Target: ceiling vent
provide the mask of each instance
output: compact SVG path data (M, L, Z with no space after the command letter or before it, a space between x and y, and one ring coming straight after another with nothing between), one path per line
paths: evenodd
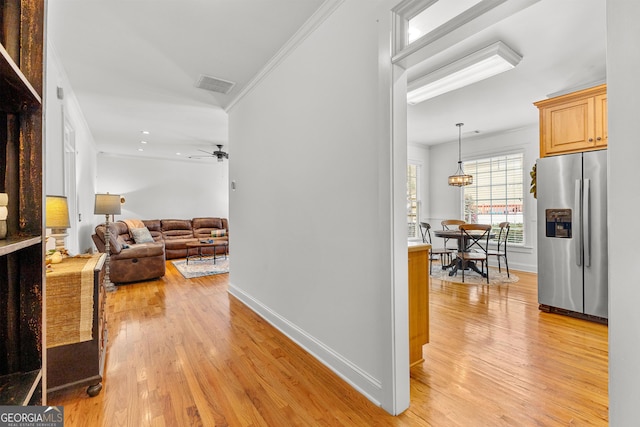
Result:
M201 75L196 83L196 87L207 90L224 94L228 94L236 83L209 76Z

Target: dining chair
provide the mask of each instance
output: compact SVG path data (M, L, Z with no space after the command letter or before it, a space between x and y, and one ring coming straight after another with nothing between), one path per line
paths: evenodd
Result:
M462 220L452 219L448 219L450 220L445 220L441 221L441 225L444 231L445 230L450 230L459 229L459 226L466 223L466 222ZM447 244L450 239L446 238L444 238L444 243L445 249L457 251L459 247L453 248L449 248Z
M461 224L459 227L462 240L466 242L463 250L458 252L458 256L461 260L462 278L462 282L464 282L464 272L470 262L481 262L481 267L480 271L484 276L486 267L486 279L489 284L488 258L488 252L487 250L492 227L486 224Z
M510 226L510 222L501 222L499 225L500 230L498 235L497 244L497 250L488 250L488 256L496 256L498 261L498 267L500 273L501 271L501 266L500 259L504 257L505 267L506 265L507 276L510 277L509 272L507 253L507 243Z
M456 250L444 248L434 248L432 242L431 231L431 225L426 222L420 222L419 225L423 243L431 244L430 255L430 261L436 260L436 255L440 260L442 269L446 269L451 263L451 255ZM431 261L430 264L430 274L432 274L432 267L433 263Z

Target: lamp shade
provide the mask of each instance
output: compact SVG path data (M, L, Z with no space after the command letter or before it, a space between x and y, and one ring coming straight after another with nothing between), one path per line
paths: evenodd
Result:
M65 229L70 227L67 199L65 196L54 196L46 195L46 227L53 229Z
M95 194L95 202L94 213L97 214L112 215L121 214L121 208L120 195L108 194Z

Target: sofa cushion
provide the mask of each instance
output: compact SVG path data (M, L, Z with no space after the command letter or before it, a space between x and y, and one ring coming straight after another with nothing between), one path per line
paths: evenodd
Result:
M149 231L145 226L140 228L132 228L129 230L134 239L137 244L155 242Z
M154 220L143 220L143 222L149 231L155 242L156 241L163 241L162 233L161 222L158 218Z
M167 239L164 243L167 250L186 250L186 243L191 242L196 242L198 239L191 237L187 238L179 238Z
M223 222L221 218L209 217L204 217L202 218L193 218L192 225L193 229L207 228L211 229L215 228L216 229L223 229L224 227Z
M112 259L122 259L141 258L157 256L164 256L164 245L160 242L152 242L150 243L144 243L132 245L128 249L123 249L120 253L116 255L112 255Z
M211 217L204 217L200 218L193 218L192 222L193 230L193 235L198 238L223 238L225 241L228 233L226 220L221 218Z
M193 233L190 220L167 219L163 219L161 222L162 235L165 240L176 239L183 239L193 237Z

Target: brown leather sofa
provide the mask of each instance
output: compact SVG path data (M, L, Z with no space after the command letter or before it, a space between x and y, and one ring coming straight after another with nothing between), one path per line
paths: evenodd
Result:
M165 273L165 259L183 258L196 253L196 248L187 249L186 243L205 239L228 242L228 222L226 218L202 217L190 220L172 219L142 220L155 242L143 243L136 243L132 237L128 225L123 221L118 221L110 224L110 278L113 283L126 283L151 279L162 277ZM105 252L104 224L100 224L95 229L96 233L91 236L99 252ZM214 248L218 254L225 253L229 248L218 246ZM201 248L203 254L213 254L214 247ZM216 234L226 234L223 236L212 236L212 231Z

